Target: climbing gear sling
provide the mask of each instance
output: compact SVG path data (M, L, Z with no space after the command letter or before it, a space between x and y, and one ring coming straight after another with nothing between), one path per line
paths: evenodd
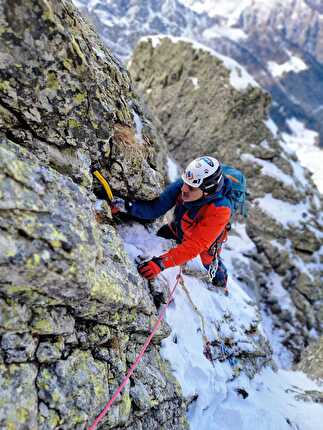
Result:
M112 201L114 197L111 189L108 183L104 177L103 177L99 171L95 170L93 173L93 174L100 182L104 188L108 197L110 201Z

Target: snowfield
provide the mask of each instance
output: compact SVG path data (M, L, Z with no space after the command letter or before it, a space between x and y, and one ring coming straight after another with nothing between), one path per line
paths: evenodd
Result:
M246 265L247 259L242 255L254 245L246 235L244 226L238 225L231 244L235 250L229 248L224 251L224 259L229 270L229 297L225 296L222 291L209 291L207 282L201 279L204 271L198 257L189 266L191 275L184 275L185 290L179 285L175 292L174 300L167 310L166 319L172 330L171 335L162 342L162 356L169 361L173 373L180 383L184 396L191 401L188 411L188 418L191 430L253 430L258 428L262 430L317 430L322 428L323 412L322 405L309 401L299 400L306 390L315 390L323 392L323 387L309 379L304 373L280 369L276 372L270 367L264 368L251 380L243 370L239 371L239 360L233 363L228 360L220 361L216 359L212 362L207 359L203 353L204 345L203 330L210 341L230 336L243 348L250 349L255 347L245 331L253 324L258 324L259 334L269 339L275 349L274 356L277 360L277 364L281 366L280 360L288 364L288 353L279 342L279 334L269 331L269 321L262 321L251 291L234 278L232 265L233 259L241 258ZM139 255L157 256L170 248L172 242L156 237L151 227L146 228L139 224L120 225L119 230L130 258L134 260ZM166 270L159 277L171 288L175 283L179 267Z
M301 72L307 69L308 67L301 58L296 57L289 53L290 57L290 58L287 62L280 64L277 63L272 61L268 62L268 67L271 73L274 77L281 77L285 74L290 72L297 73Z
M291 133L282 133L283 142L285 143L284 148L292 152L295 152L301 165L309 169L313 176L312 178L322 195L323 193L323 152L322 148L319 148L317 144L319 137L318 133L305 127L303 123L295 118L291 118L287 123L291 130Z

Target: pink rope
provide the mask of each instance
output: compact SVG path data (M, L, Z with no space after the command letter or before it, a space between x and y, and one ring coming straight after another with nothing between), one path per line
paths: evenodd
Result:
M171 300L175 290L178 284L182 278L181 270L177 276L177 279L175 284L169 295L166 303L163 307L159 317L152 330L150 334L146 340L138 355L129 370L120 386L117 388L111 398L100 413L96 418L93 423L87 430L95 430L100 422L106 414L122 390L128 382L131 376L142 358L154 335L158 329L160 324L164 317L167 308Z

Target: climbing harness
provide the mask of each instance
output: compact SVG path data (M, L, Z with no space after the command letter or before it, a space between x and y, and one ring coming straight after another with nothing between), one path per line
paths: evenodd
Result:
M176 278L176 282L169 294L166 303L163 307L161 311L158 319L151 331L135 360L128 371L121 384L115 391L111 398L96 418L93 423L87 430L95 430L100 421L102 420L118 396L129 381L131 376L141 360L153 337L157 331L164 317L167 308L172 299L173 295L178 284L183 282L182 271L182 267Z
M108 183L104 177L103 177L99 171L95 170L93 173L93 174L100 182L104 188L108 197L110 201L112 201L114 197L111 189Z

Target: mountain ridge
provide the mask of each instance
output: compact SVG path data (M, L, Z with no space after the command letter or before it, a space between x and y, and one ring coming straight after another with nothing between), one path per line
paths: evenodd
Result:
M206 12L208 8L204 7L202 14L192 10L197 3L214 9L217 2L192 2L172 0L165 2L153 0L142 2L131 0L114 2L113 7L102 0L97 0L90 4L85 0L75 0L76 4L90 17L108 46L112 47L123 59L128 58L137 41L142 36L159 33L187 37L202 43L223 54L233 58L246 67L259 83L271 93L275 102L271 109L272 117L284 131L291 131L286 120L292 117L303 121L309 127L319 132L321 145L323 133L323 110L321 110L323 94L321 82L323 78L323 45L321 36L323 29L323 16L316 11L320 8L318 2L306 2L302 0L283 2L278 1L269 3L261 1L231 2L231 7L240 4L234 19L226 14L211 16ZM279 77L272 75L268 62L282 64L295 56L307 66L297 72L289 71ZM266 13L259 12L258 6L265 7ZM114 19L120 20L119 24L114 25ZM300 17L295 12L301 12Z

